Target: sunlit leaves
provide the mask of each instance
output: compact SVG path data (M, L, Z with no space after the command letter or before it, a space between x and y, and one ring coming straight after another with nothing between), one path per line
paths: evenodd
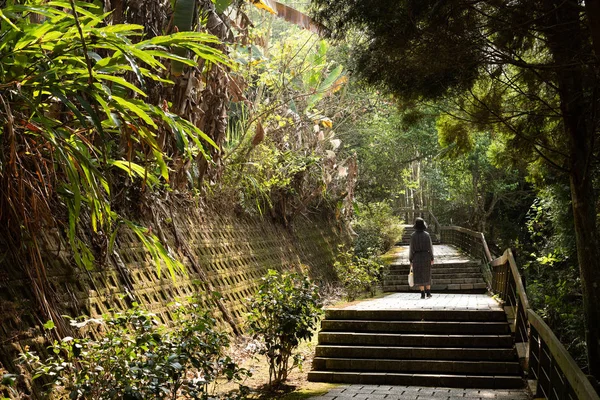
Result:
M73 336L65 336L51 344L48 352L41 356L26 346L17 361L31 369L33 381L43 376L47 396L74 399L112 400L116 398L125 399L232 399L228 394L218 395L214 393L218 381L240 382L251 373L239 367L225 352L229 344L229 336L216 328L217 320L205 311L206 304L198 298L194 298L169 310L177 329L170 329L161 323L155 315L142 310L138 303L133 303L132 309L99 318L84 316L69 320L70 326L77 334ZM89 329L101 329L103 335L97 340L90 338ZM0 368L1 385L12 385L7 374L3 376ZM51 330L55 323L50 321L43 326ZM246 398L242 394L234 398Z
M3 61L0 65L0 83L5 90L2 95L9 106L0 111L3 123L8 124L18 134L2 140L14 140L6 145L35 149L42 157L30 158L35 164L33 174L28 171L33 166L15 157L1 164L3 179L17 182L27 176L29 193L8 192L2 194L26 204L2 213L17 218L8 224L31 229L37 224L28 212L20 211L36 204L49 204L57 194L68 215L67 221L53 220L64 228L77 265L86 268L93 268L95 255L88 246L82 219L89 222L91 235L111 235L124 220L110 207L113 200L112 187L125 180L146 190L164 187L169 183L170 161L173 157L189 160L198 157L207 157L204 145L216 146L214 142L193 124L169 111L167 102L160 107L145 102L147 82L155 81L171 85L171 80L164 77L169 62L176 60L186 65L197 65L196 58L202 58L211 63L231 64L225 55L213 47L219 40L213 36L197 32L184 32L144 39L142 25L108 25L105 20L108 15L95 3L77 2L74 11L68 1L39 1L24 5L20 4L4 7L0 16L0 55ZM162 245L156 236L143 228L129 226L137 235L158 267L165 265L172 275L183 268ZM178 146L171 150L156 139L160 137L173 137ZM173 53L171 49L183 49L193 55L191 59ZM36 218L54 218L47 214ZM8 187L18 189L17 183ZM36 232L27 232L35 238Z
M307 105L307 109L313 108L316 104L319 101L325 96L335 89L337 89L341 83L339 83L338 80L343 71L343 66L339 65L326 75L325 79L320 83L312 96L308 98ZM334 85L338 83L337 86Z
M264 344L259 353L266 356L270 366L269 371L269 382L277 385L285 381L290 370L301 365L301 359L293 357L293 353L302 341L310 340L318 322L322 306L317 286L312 283L309 278L298 273L280 273L270 269L267 274L263 277L259 287L250 304L251 311L248 317L248 327L250 332Z
M443 113L438 119L436 123L436 127L438 132L440 144L444 147L453 146L450 150L454 155L465 153L472 149L473 145L472 138L467 124L464 122Z
M341 151L341 140L334 132L340 109L344 108L342 100L344 93L340 91L347 82L343 67L328 56L329 44L316 36L289 26L279 26L273 30L283 29L285 33L275 34L269 40L263 41L258 38L253 45L235 49L234 58L246 61L244 67L239 69L235 84L247 93L245 101L240 95L230 109L230 118L227 135L228 167L225 178L226 183L241 189L235 192L243 208L251 213L262 213L270 209L285 219L292 218L300 212L323 201L335 201L346 189L345 184L348 172L345 160L338 160L335 155ZM272 34L257 26L251 32L252 37L267 37ZM244 85L236 84L243 79Z

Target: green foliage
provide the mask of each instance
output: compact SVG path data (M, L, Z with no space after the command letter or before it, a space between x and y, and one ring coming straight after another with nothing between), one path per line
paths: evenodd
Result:
M470 151L473 149L473 138L466 124L448 115L441 115L438 119L436 123L440 143L442 147L447 147L452 146L452 152L456 155L460 155Z
M15 386L17 375L8 373L2 368L0 363L0 400L9 400L10 398L4 396L11 396L11 398L17 398L18 394L17 389L13 386Z
M372 296L376 294L377 285L381 283L383 276L384 264L379 256L372 253L365 257L357 255L352 250L344 250L344 246L340 245L337 257L334 263L334 269L345 290L346 297L350 302L366 292Z
M355 219L351 225L358 236L354 240L352 250L345 249L343 245L339 246L338 254L334 263L334 270L345 289L347 298L352 300L366 292L374 296L377 286L381 283L383 276L384 264L380 256L391 248L402 236L403 230L402 221L393 215L391 207L385 202L364 204L355 204Z
M417 107L399 110L391 98L373 90L361 89L351 85L348 90L353 101L348 104L351 108L343 123L335 129L345 145L343 151L347 154L354 154L358 157L360 170L357 182L357 200L366 203L386 201L398 207L413 206L408 195L412 192L425 192L425 185L412 172L413 165L418 164L424 170L440 152L435 124L437 112L424 107Z
M346 194L347 161L336 158L341 142L332 130L336 111L340 108L344 85L348 79L342 66L328 58L329 44L314 35L288 27L278 37L270 31L272 20L250 30L251 46L241 46L233 50L232 56L243 64L239 79L248 83L247 95L252 101L252 107L238 100L232 105L226 143L224 187L229 189L245 212L252 214L268 214L287 223L295 217L313 207L325 205L331 208Z
M95 258L83 230L105 243L124 220L113 208L116 188L135 187L139 190L162 188L169 183L170 160L176 158L187 160L206 156L204 145L215 146L214 142L190 122L170 112L166 103L161 108L148 103L145 89L151 82L170 86L173 82L163 77L166 71L165 62L176 61L188 65L197 65L196 60L180 57L167 49L185 49L200 58L216 63L228 63L226 56L210 46L218 41L214 36L197 32L184 32L144 39L142 25L109 25L104 21L108 16L97 3L35 1L3 7L0 40L0 84L4 89L0 101L0 118L5 129L1 138L3 149L0 170L4 187L1 201L3 224L15 227L15 233L6 237L18 248L23 237L36 239L40 229L40 221L50 221L63 227L78 265L91 269ZM161 241L152 233L146 230L144 243L158 265L165 263L171 272L183 266L157 245ZM63 219L55 204L57 199L68 216ZM89 229L82 229L81 218L89 219Z
M364 0L340 1L316 0L312 2L316 19L327 27L335 38L344 38L355 32L362 38L354 44L350 68L367 83L388 89L405 98L431 98L448 93L451 88L469 88L477 76L482 49L486 42L482 40L473 31L480 23L477 11L468 12L469 7L460 2L440 2L436 0Z
M257 293L250 304L251 311L248 317L248 326L251 333L262 341L263 346L258 353L265 355L269 364L269 380L271 385L278 385L284 382L287 378L289 371L296 367L301 367L302 359L299 354L293 355L294 351L302 341L311 339L319 321L322 307L317 286L310 282L308 277L295 273L279 273L273 270L269 270L267 275L263 277Z
M388 251L402 236L403 229L401 220L393 215L391 207L386 202L377 202L379 203L359 204L356 211L356 220L353 222L352 227L358 236L355 240L354 247L354 252L356 256L364 259L368 259L373 255L380 255Z
M522 255L527 292L532 308L545 320L581 367L586 365L586 357L584 321L581 317L583 310L583 303L579 271L576 264L576 250L572 232L573 226L572 213L569 204L569 189L564 185L556 184L551 186L552 189L539 191L539 196L532 205L527 215L526 229L530 236L530 241L519 245L519 251Z
M432 168L426 172L427 179L434 182L435 191L432 195L437 205L435 214L444 223L451 223L485 232L489 240L497 240L491 234L489 227L490 222L494 223L497 235L518 235L518 229L509 225L516 223L511 218L515 213L523 220L524 212L529 206L532 199L533 188L525 181L526 168L523 162L512 162L505 159L512 150L506 147L501 137L488 132L472 132L467 132L469 144L452 143L444 149L444 157L435 161ZM442 116L438 121L446 121L441 124L463 124L456 121L450 122L447 116ZM445 141L442 137L445 133L440 131L440 141Z
M229 344L228 335L215 330L215 320L196 303L176 309L175 329L168 329L159 322L154 315L144 311L136 305L128 311L97 319L81 319L71 321L72 327L83 328L89 325L100 325L103 331L101 339L64 337L49 348L51 355L44 360L32 352L21 353L20 361L33 370L35 380L42 377L50 384L51 392L72 399L203 399L216 398L211 389L220 378L237 381L248 375L247 371L238 367L223 351ZM245 391L242 387L240 392L224 398L231 399L243 398Z
M267 144L257 146L254 152L255 162L247 164L237 183L243 188L239 195L240 205L249 213L256 213L263 214L272 209L281 216L286 217L288 213L293 213L295 207L301 207L307 195L305 186L311 186L322 179L322 158L314 154L306 154L289 150L283 151L272 147Z

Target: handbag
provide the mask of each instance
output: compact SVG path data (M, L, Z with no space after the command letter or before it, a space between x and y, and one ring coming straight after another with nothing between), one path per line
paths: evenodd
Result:
M414 278L412 266L408 275L408 283L410 287L413 287L414 285Z

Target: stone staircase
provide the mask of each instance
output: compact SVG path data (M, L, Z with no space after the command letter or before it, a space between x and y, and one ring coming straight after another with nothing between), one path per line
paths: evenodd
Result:
M520 367L505 313L501 310L379 310L329 309L326 313L319 336L312 370L308 375L308 380L316 382L476 388L523 388Z
M398 245L406 245L406 246L410 245L410 241L411 237L415 230L412 225L404 225L404 229L401 241L395 244ZM439 244L440 240L438 236L434 233L428 231L432 240L433 245L434 244Z
M469 260L458 260L454 261L435 262L432 268L432 292L487 293L487 286L485 282L478 262ZM419 291L418 287L409 287L407 278L410 268L408 260L398 262L389 265L384 275L383 284L383 290L386 292L398 292Z

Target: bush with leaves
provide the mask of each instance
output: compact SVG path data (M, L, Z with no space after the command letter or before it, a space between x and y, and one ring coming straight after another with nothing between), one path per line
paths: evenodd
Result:
M581 317L583 313L583 297L581 291L580 273L576 261L576 247L571 229L573 225L568 187L555 185L552 191L539 191L539 198L534 201L527 215L526 226L531 239L515 246L520 257L526 284L527 294L532 308L544 319L580 366L585 369L587 365L584 321Z
M369 258L373 254L382 254L389 250L401 237L403 232L402 221L397 217L393 215L391 207L386 202L376 202L378 203L358 204L355 210L356 214L356 219L352 225L354 230L358 236L355 241L355 255L364 258Z
M348 183L355 179L352 158L338 158L342 143L333 130L334 121L341 118L348 101L342 94L348 78L341 65L328 58L329 46L326 41L307 31L283 26L278 20L267 24L258 24L248 29L249 39L256 42L251 46L239 46L232 51L232 57L245 66L238 71L248 84L245 94L253 102L252 108L240 102L231 106L223 159L227 166L223 181L243 210L249 213L269 214L287 224L310 208L334 208L338 201L348 196ZM264 37L272 37L265 46Z
M295 273L280 273L271 269L263 278L258 290L250 305L251 311L248 317L249 328L253 336L261 340L263 345L258 352L265 355L269 364L269 385L278 385L286 380L290 371L296 367L301 367L302 359L299 354L293 355L294 351L302 341L311 339L319 321L322 310L322 306L317 286L312 283L308 277Z
M228 335L215 330L216 321L195 302L176 309L175 330L160 324L154 315L146 312L136 305L130 310L100 319L81 319L71 321L72 327L83 328L90 324L100 324L105 332L100 339L64 337L61 341L55 341L50 348L51 355L44 360L32 352L23 352L18 360L32 368L34 379L42 377L51 382L50 387L54 392L72 399L200 399L217 398L211 391L219 378L224 377L228 380L240 381L249 374L238 366L223 352L229 344ZM234 399L244 398L246 390L240 386L240 392L221 398Z
M345 250L343 245L339 245L339 252L333 266L335 271L346 292L347 299L351 301L355 299L363 293L368 293L373 296L376 292L377 285L381 282L384 266L381 257L371 253L366 257L359 256L355 254L350 250Z
M175 61L196 67L199 60L228 66L230 62L223 53L212 47L219 40L211 35L199 32L178 32L173 34L144 37L144 26L129 24L111 24L103 6L97 2L32 0L10 2L2 8L0 23L0 85L3 89L0 95L0 122L5 129L0 141L0 178L2 189L0 196L0 223L8 228L0 232L0 239L7 247L24 250L17 257L34 281L44 267L39 255L43 230L57 227L64 232L78 266L90 269L98 257L110 252L106 247L113 243L120 226L126 225L141 241L158 265L163 262L171 273L184 267L161 243L152 231L126 220L122 203L131 204L138 193L167 186L174 172L185 175L180 166L209 156L205 147L216 147L214 141L192 123L171 111L168 103L150 104L147 91L151 84L169 86L175 83L166 77L168 63ZM177 55L174 51L193 54L191 59ZM48 303L47 299L38 299L42 305ZM90 242L102 244L95 247Z
M0 400L9 400L11 396L13 399L18 395L17 391L14 386L15 386L17 376L13 374L9 374L6 370L4 370L0 363Z

